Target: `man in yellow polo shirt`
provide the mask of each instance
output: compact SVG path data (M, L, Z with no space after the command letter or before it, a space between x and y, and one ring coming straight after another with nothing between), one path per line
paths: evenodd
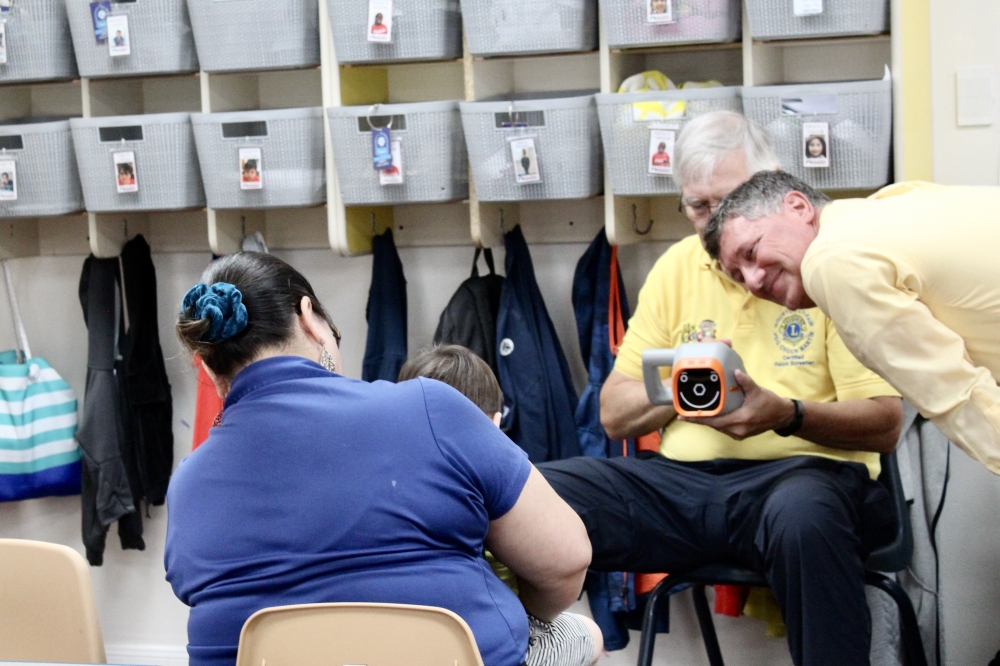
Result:
M948 187L924 183L902 183L885 188L869 198L831 202L801 181L788 175L758 174L730 196L713 221L707 239L710 251L720 257L727 270L758 296L794 307L819 306L837 325L848 346L862 362L890 382L951 440L997 475L1000 470L1000 187Z
M880 540L894 534L892 519L885 511L886 491L873 480L879 473L878 454L894 449L901 422L901 402L890 386L858 363L848 352L830 321L818 309L792 310L758 299L728 278L703 250L700 235L722 198L758 170L774 170L778 164L765 131L739 114L719 112L698 117L681 133L675 151L675 176L682 190L682 208L699 233L677 243L660 258L648 276L612 372L601 393L601 421L612 438L627 438L664 426L660 456L603 460L577 458L538 466L553 488L582 516L593 544L592 570L645 572L680 571L716 561L741 563L765 574L781 607L793 660L796 665L868 665L871 629L863 582L863 558ZM730 339L750 374L737 377L746 394L745 406L721 418L680 420L670 406L651 406L642 381L641 352L648 348L675 347L683 342Z

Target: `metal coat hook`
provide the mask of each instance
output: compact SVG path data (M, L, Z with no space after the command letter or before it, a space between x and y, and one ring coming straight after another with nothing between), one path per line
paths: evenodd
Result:
M377 235L376 232L376 218L375 213L371 213L370 218L371 235L373 238Z
M504 216L503 208L499 208L499 220L501 235L504 236L506 235Z
M632 224L633 230L639 235L643 236L649 234L654 224L654 221L651 217L645 230L640 230L638 226L637 217L637 205L632 203L632 218L633 216Z
M247 238L246 229L246 220L245 216L241 216L241 236L244 240L245 239Z
M127 241L129 240L128 227L127 222L127 218L123 218L123 232L124 240Z

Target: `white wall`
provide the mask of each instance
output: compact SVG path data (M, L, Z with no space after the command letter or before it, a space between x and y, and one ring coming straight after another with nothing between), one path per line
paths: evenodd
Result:
M1000 480L957 449L952 448L952 478L940 524L941 589L945 607L945 663L954 665L985 664L1000 650L1000 512ZM956 70L967 68L992 68L1000 90L1000 49L996 43L1000 32L1000 3L995 0L931 0L931 56L934 169L935 181L943 184L1000 185L1000 116L991 127L957 127ZM956 233L961 233L961 221L942 220L942 224L955 224ZM1000 216L997 212L997 248L1000 253Z

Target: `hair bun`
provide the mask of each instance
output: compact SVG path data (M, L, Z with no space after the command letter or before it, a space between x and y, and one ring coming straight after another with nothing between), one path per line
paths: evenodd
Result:
M242 301L242 294L234 285L224 282L216 282L210 286L200 283L191 288L183 299L182 312L187 313L190 309L192 320L208 319L209 327L201 338L201 342L218 343L229 339L246 328L248 321L248 312Z

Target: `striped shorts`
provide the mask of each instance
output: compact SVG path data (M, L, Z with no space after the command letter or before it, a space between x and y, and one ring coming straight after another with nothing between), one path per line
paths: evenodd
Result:
M525 666L588 666L593 662L595 649L593 637L588 627L578 615L565 612L560 614L550 623L544 622L528 615L529 625L529 636L528 647L524 662Z

